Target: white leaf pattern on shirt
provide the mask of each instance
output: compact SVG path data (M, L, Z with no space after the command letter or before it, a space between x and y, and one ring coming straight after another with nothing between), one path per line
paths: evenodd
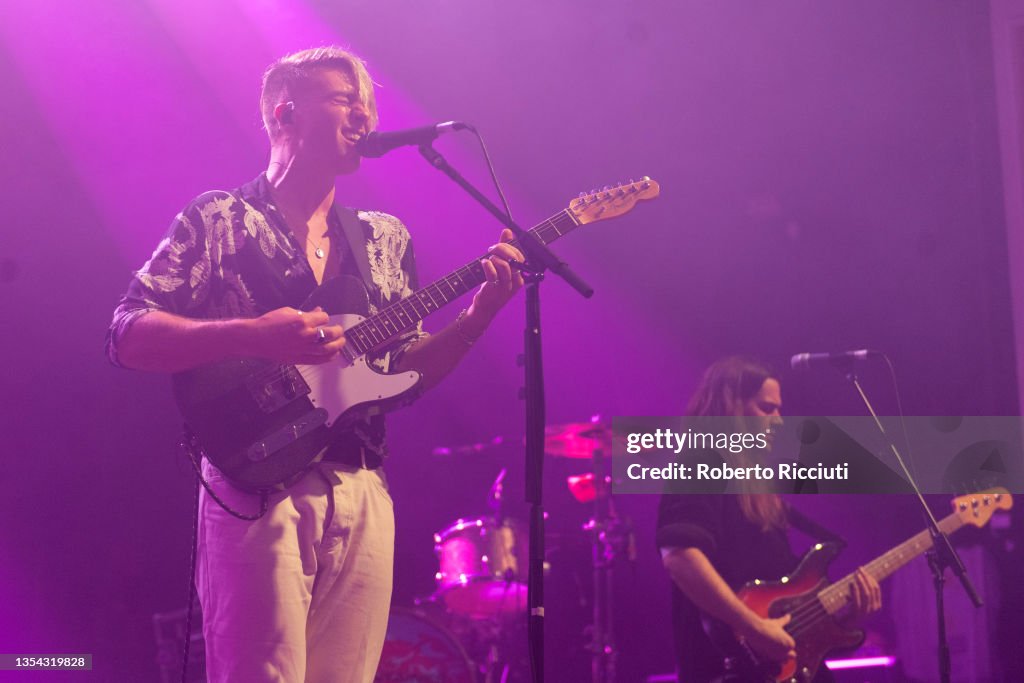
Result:
M369 223L373 229L372 236L366 243L367 254L373 282L380 288L386 301L407 296L411 293L408 275L402 268L402 262L410 237L407 229L397 218L385 213L373 211L359 211L359 218Z
M225 255L232 255L238 252L244 241L244 233L240 232L237 236L238 240L236 245L236 235L234 229L232 208L237 200L230 195L226 195L211 200L199 208L199 213L206 228L207 248L211 265L216 265L218 273Z
M276 253L278 246L277 240L264 215L244 201L245 213L243 217L243 222L249 235L257 239L263 254L268 258L272 258Z
M184 238L180 235L164 238L154 251L151 257L135 274L139 281L152 290L160 292L172 292L177 289L185 282L181 274L183 261L182 256L196 245L196 229L183 214L177 217L179 228L183 232Z

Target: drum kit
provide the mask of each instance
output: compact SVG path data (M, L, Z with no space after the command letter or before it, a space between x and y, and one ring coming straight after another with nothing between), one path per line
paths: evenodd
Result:
M414 608L393 608L376 683L514 683L530 679L525 641L527 596L528 529L518 520L505 515L503 483L507 470L501 469L487 497L490 514L457 519L434 534L434 548L438 563L435 593L417 600ZM586 631L593 683L614 682L616 653L612 625L612 582L615 559L624 555L635 556L630 525L615 513L605 459L611 455L612 428L595 416L589 423L575 423L548 427L544 447L548 457L591 461L590 471L568 477L567 487L577 502L592 505L592 515L580 529L588 538L593 562L592 620ZM479 444L448 449L443 452L480 452Z

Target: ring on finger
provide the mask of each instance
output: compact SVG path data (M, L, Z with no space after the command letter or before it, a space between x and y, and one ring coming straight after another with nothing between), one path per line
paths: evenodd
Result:
M317 327L316 334L316 339L317 343L322 344L327 341L326 337L326 333L322 327Z

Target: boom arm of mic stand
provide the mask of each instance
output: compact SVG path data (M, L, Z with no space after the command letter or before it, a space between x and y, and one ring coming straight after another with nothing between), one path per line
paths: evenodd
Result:
M948 536L938 528L938 523L923 497L914 477L910 473L901 455L879 419L859 382L855 373L851 371L847 374L847 378L857 391L900 466L906 479L910 484L925 512L927 521L933 540L933 546L941 569L947 565L959 579L974 607L982 607L982 602L971 582L959 555L950 543Z
M429 144L419 146L420 152L431 165L447 175L475 199L504 225L513 231L532 268L542 271L549 270L560 277L571 287L586 298L592 297L594 290L548 247L534 235L524 230L519 226L496 205L472 185L456 170L448 163L446 159Z
M935 582L937 618L940 642L938 651L940 679L941 683L947 683L951 680L950 651L946 637L943 592L943 571L947 565L959 579L975 608L980 607L982 603L969 578L961 559L949 540L948 536L938 528L938 524L931 510L928 506L914 478L909 471L901 455L879 419L852 369L846 376L861 398L900 466L907 480L913 489L925 513L933 541L934 561L929 563L933 571Z

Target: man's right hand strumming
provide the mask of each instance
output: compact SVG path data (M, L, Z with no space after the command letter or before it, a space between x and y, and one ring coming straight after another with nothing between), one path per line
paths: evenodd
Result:
M344 331L340 325L331 325L328 314L318 307L312 311L305 312L289 307L284 307L268 312L252 321L251 355L287 364L320 364L331 360L340 352L345 343Z
M119 342L119 358L123 366L140 370L163 372L178 372L209 363L243 357L259 358L287 364L320 364L332 360L345 345L342 326L329 324L329 315L319 308L306 313L291 307L281 307L256 318L240 318L225 320L207 320L186 318L162 311L153 311L138 319Z

